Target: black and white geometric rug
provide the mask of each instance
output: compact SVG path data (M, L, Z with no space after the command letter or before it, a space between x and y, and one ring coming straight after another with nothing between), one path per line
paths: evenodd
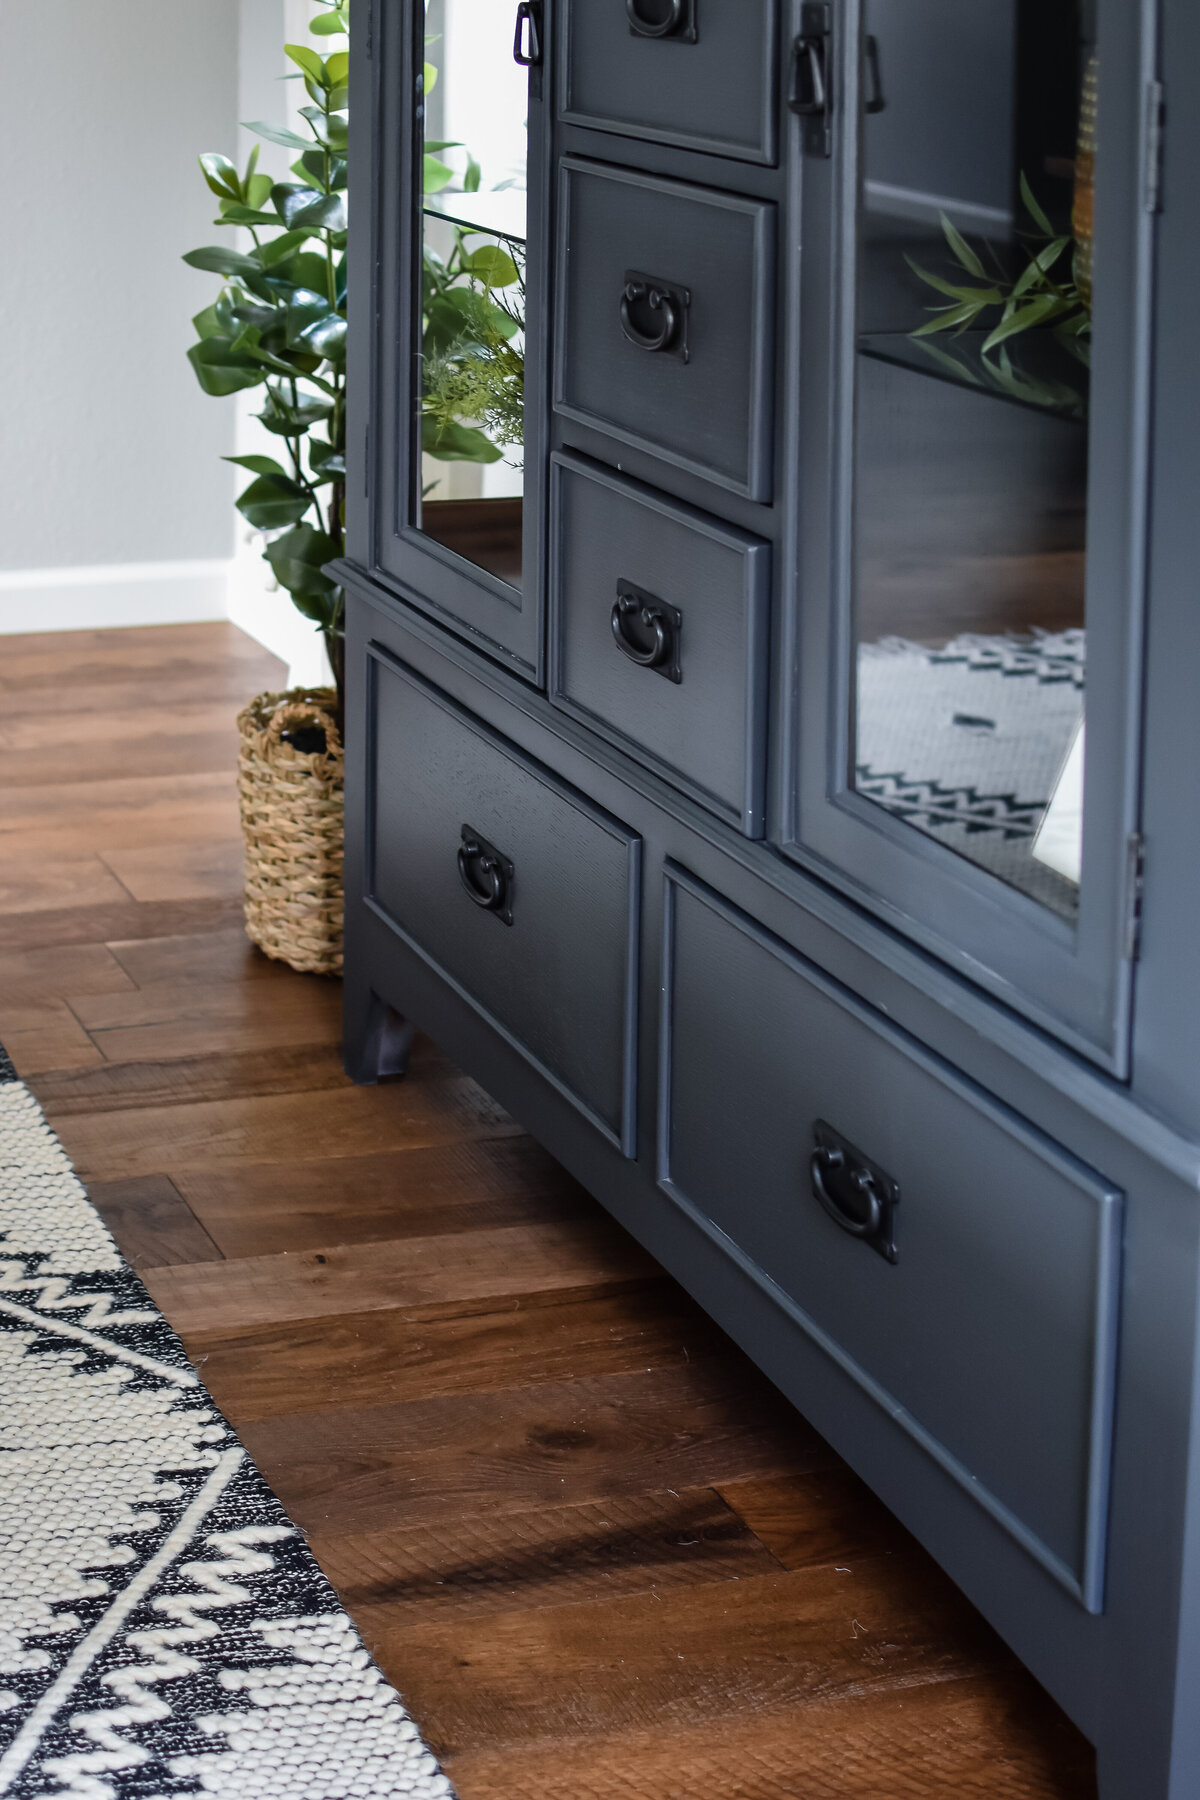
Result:
M0 1050L0 1795L18 1800L194 1800L213 1794L267 1800L452 1800L452 1789L363 1645L311 1554L188 1364L181 1344L118 1251L36 1103Z

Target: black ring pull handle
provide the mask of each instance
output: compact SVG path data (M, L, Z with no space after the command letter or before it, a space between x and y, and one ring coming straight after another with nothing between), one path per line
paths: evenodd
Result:
M865 1243L892 1264L898 1260L895 1242L895 1212L901 1196L896 1182L821 1120L814 1127L815 1144L809 1166L813 1194L829 1217L847 1234Z
M463 826L461 843L457 853L457 865L461 883L467 895L481 910L495 914L506 924L512 924L511 895L514 865L491 844L468 826Z
M626 0L626 9L631 29L638 36L649 38L662 38L680 30L687 18L687 0L668 0L665 18L657 21L647 19L641 12L638 0Z
M661 353L671 348L678 334L681 316L675 297L669 292L642 282L628 282L623 290L620 306L620 315L622 331L627 340L639 348L650 353ZM633 307L642 301L652 313L661 314L661 324L656 331L644 331L633 318Z
M520 0L517 10L513 52L515 62L523 67L535 67L542 62L542 51L539 14L542 0Z
M870 1239L878 1235L883 1219L882 1201L873 1177L867 1169L848 1170L845 1153L839 1149L820 1147L813 1151L810 1167L814 1193L827 1213L844 1230L857 1238ZM827 1175L833 1177L844 1175L848 1186L856 1198L862 1198L863 1212L850 1211L830 1189L826 1180Z
M610 621L614 642L623 655L634 664L657 673L678 684L683 680L679 659L682 612L631 583L623 580L618 583L616 600L611 610Z
M790 109L798 115L806 117L825 116L828 102L824 46L822 40L811 36L797 40Z
M613 606L611 620L613 635L618 647L629 660L640 666L653 669L665 662L670 654L670 642L667 622L660 609L648 606L639 608L640 623L653 635L653 643L648 647L637 646L626 634L625 623L638 609L636 601L618 600Z
M865 58L867 82L867 95L864 105L865 112L869 115L877 115L886 110L887 102L883 86L878 39L870 34L865 41Z

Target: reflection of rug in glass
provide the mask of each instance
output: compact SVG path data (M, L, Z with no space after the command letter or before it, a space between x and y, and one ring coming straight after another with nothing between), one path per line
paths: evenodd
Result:
M861 794L1060 913L1074 917L1079 902L1076 885L1035 859L1034 842L1083 714L1086 632L1074 630L1025 638L963 636L935 651L893 639L859 646L856 787Z

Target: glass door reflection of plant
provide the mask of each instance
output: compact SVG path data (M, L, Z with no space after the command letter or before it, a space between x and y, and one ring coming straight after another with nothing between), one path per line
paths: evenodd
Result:
M484 188L484 168L464 141L430 136L424 141L420 427L422 466L419 518L423 532L514 587L521 585L523 503L525 262L523 174L513 172ZM445 0L446 23L461 27L448 57L469 41L461 31L472 0ZM426 121L442 72L436 63L425 62ZM471 45L486 64L492 47L484 39ZM503 11L487 0L485 18ZM483 118L484 130L497 121Z
M860 232L855 610L858 640L853 784L860 794L1069 919L1077 914L1082 821L1087 429L1091 335L1091 201L1095 147L1096 56L1084 48L1074 80L1075 156L1054 159L1070 198L1044 202L1021 171L1009 217L992 201L997 232L976 222L986 209L974 194L918 215L867 132ZM905 119L932 97L901 89L888 95ZM946 166L929 188L954 195L959 171ZM996 165L996 145L973 145L976 167Z

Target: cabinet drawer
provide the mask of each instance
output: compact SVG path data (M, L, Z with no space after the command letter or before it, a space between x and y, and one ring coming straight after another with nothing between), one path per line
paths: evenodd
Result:
M562 117L569 122L758 163L773 163L777 156L777 0L627 0L569 0L562 52Z
M561 454L553 459L551 583L551 698L752 836L762 831L770 545L593 463Z
M561 172L560 324L556 349L555 402L560 412L753 500L771 498L774 212L773 205L566 157Z
M626 1154L635 1154L636 967L638 936L640 840L377 648L372 648L367 732L369 751L368 903L512 1042Z
M674 1197L735 1244L741 1257L766 1275L817 1342L1091 1611L1101 1610L1115 1361L1122 1199L1101 1177L983 1093L679 870L669 871L659 1181ZM879 1215L879 1238L851 1235L817 1199L813 1155L828 1205L862 1231Z

